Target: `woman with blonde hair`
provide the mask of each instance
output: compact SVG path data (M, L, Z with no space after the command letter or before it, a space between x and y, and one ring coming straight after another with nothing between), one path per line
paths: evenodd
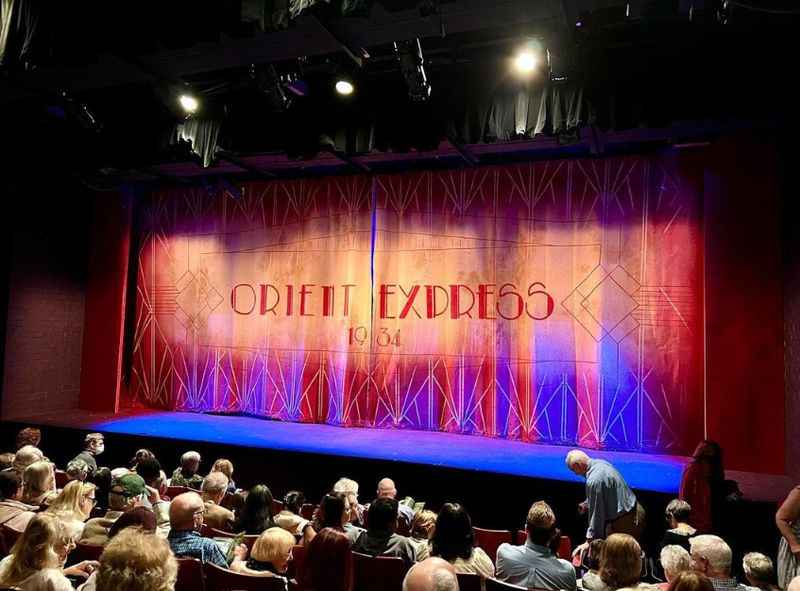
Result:
M237 489L232 477L234 470L233 464L230 460L222 458L215 461L211 470L211 472L220 472L226 475L228 482L227 493L234 494Z
M428 510L423 510L416 513L413 518L411 523L409 539L416 548L416 556L418 562L424 560L430 556L430 541L434 533L437 517L435 512Z
M83 531L84 524L89 517L96 503L96 486L91 483L87 483L76 480L68 483L64 488L49 504L47 512L57 515L69 528L71 533L75 539L79 538Z
M85 561L66 569L63 566L68 554L74 547L74 543L63 523L54 514L42 513L33 517L26 528L13 547L9 556L0 561L0 586L17 588L23 591L72 591L72 585L67 575L87 578L96 568L97 562Z
M295 543L295 536L282 528L277 526L268 529L259 536L252 548L249 559L246 564L246 573L267 576L285 576L292 557L292 549Z
M55 476L52 463L46 461L36 461L28 466L22 474L23 488L23 493L22 502L31 505L45 507L56 494L56 489Z
M605 586L612 591L624 588L636 588L639 584L642 568L642 551L637 541L630 535L617 533L609 536L606 540L602 550L599 574L600 578ZM644 587L649 588L646 584Z

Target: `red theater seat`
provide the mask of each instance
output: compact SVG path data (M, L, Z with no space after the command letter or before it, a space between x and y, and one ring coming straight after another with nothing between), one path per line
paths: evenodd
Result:
M512 533L507 530L494 530L482 529L477 527L473 527L476 545L482 548L495 563L496 559L497 548L503 543L513 543Z
M235 572L222 568L210 563L206 563L203 568L205 576L207 588L216 591L285 591L285 581L281 578L275 577L257 576Z
M21 536L22 532L13 529L4 525L0 531L4 540L6 549L9 553L19 537Z
M68 564L76 564L82 561L89 560L98 561L105 547L101 545L88 544L77 542L76 547L70 552Z
M354 591L399 591L402 587L403 580L408 569L402 559L394 557L375 557L353 552Z
M188 492L199 492L190 488L181 486L169 486L167 489L167 495L170 499L174 499L178 495Z
M481 579L480 575L474 574L468 574L458 573L457 577L459 585L459 591L482 591Z
M175 591L203 591L204 587L204 581L202 563L197 558L178 558L178 574L175 586Z
M314 513L317 507L315 505L306 503L302 506L301 511L301 516L306 519L309 520L313 519Z
M486 591L527 591L525 587L522 587L499 581L495 579L490 578L485 580L485 587Z
M282 502L278 500L273 499L271 507L273 516L276 515L282 511L284 506Z
M63 489L64 486L69 482L69 478L67 474L62 470L56 469L54 473L55 475L56 487L59 489Z
M204 537L217 538L234 538L238 535L236 533L228 532L209 527L204 524L201 531L201 535ZM245 535L242 541L247 547L250 550L259 536L257 535Z
M305 558L306 546L296 545L292 549L292 560L289 564L288 574L290 578L299 579L299 576L302 571Z

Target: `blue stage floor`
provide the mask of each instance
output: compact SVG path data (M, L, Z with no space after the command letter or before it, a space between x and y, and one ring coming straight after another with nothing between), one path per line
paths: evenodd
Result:
M280 449L296 452L385 460L432 465L458 469L566 481L582 481L566 469L564 463L567 447L519 442L437 432L336 427L327 425L288 423L244 417L172 412L143 411L136 414L109 416L82 416L81 425L74 425L74 421L62 421L62 426L71 426L113 433L219 443L258 448ZM633 488L674 494L678 489L682 470L687 461L685 457L624 452L598 452L587 450L590 455L609 460L619 469Z

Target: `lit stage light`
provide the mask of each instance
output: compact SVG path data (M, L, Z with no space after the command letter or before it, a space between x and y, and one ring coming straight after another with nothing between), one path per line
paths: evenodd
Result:
M355 89L353 84L351 81L344 79L339 79L335 84L335 88L338 94L343 96L347 96L352 95Z
M514 60L514 65L517 72L521 74L527 75L533 72L537 67L539 63L539 57L530 50L524 50L517 54Z
M199 101L193 96L189 94L181 94L179 98L179 102L185 113L188 115L194 114L198 110L199 106Z

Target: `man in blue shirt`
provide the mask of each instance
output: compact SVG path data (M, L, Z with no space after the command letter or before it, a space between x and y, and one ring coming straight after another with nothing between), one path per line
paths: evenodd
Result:
M586 478L587 499L579 506L580 513L587 513L589 523L586 536L587 542L593 539L605 538L612 533L627 533L639 541L645 525L645 513L643 508L637 501L636 497L618 471L609 463L603 460L590 458L584 451L572 450L567 454L566 461L567 466L573 473ZM587 544L582 544L575 552L581 552Z
M197 558L203 563L209 562L223 568L228 568L232 570L242 570L245 564L248 549L243 544L238 546L234 551L234 559L229 567L225 555L214 540L210 538L202 537L199 532L202 526L205 506L200 494L188 492L175 497L170 504L170 531L168 537L169 544L176 557Z
M526 522L527 540L525 544L517 546L506 543L500 545L497 551L496 568L496 579L531 589L576 591L576 577L575 570L569 562L556 556L549 547L560 534L559 530L555 527L556 519L553 511L543 500L533 504L529 510Z

